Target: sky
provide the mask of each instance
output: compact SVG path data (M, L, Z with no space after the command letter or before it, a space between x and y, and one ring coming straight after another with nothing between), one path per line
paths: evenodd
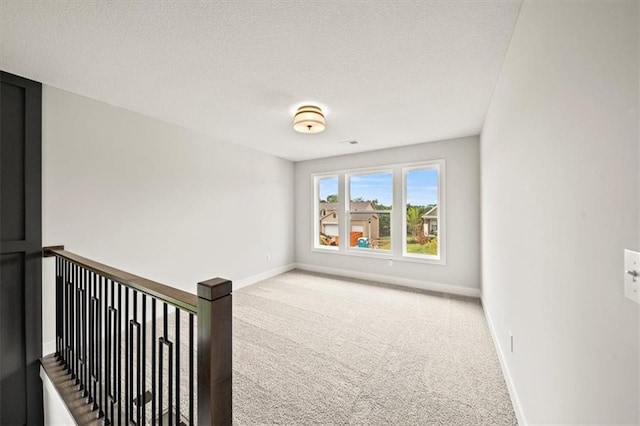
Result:
M350 179L350 190L352 199L360 197L365 200L370 200L377 199L382 205L392 205L392 173L376 173L370 174L352 175ZM438 174L437 170L431 169L423 169L419 170L408 171L406 176L407 186L407 202L412 205L424 205L437 203L437 194ZM319 178L319 193L320 199L326 199L327 195L338 194L338 177Z

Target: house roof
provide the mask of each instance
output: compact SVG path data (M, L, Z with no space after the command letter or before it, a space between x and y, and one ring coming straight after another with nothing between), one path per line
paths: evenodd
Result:
M370 202L350 202L350 211L370 210L374 210L374 205ZM320 210L334 211L338 209L338 203L321 202L319 205Z
M437 218L438 214L438 206L435 206L429 210L423 215L422 216L423 219L430 219Z
M361 211L374 210L374 205L370 202L351 202L350 207L351 219L355 221L366 221L372 218L377 218L377 214L373 213L355 213L353 212ZM331 203L323 202L319 204L319 209L321 213L320 219L325 223L337 223L338 221L337 216L335 219L327 216L332 216L334 212L337 212L338 208L338 203ZM324 215L322 215L322 211L326 211Z

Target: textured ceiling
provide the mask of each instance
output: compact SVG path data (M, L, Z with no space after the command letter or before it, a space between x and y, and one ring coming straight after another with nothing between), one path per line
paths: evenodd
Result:
M479 134L521 4L521 0L447 1L237 1L199 2L176 1L112 2L53 1L41 2L0 0L0 69L99 100L295 161ZM307 100L326 106L327 131L316 135L300 135L291 128L294 107ZM344 143L356 139L357 145Z

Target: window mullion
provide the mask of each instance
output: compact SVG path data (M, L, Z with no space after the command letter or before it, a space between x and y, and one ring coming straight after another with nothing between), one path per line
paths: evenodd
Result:
M342 216L342 218L339 223L339 251L345 251L348 247L348 228L350 220L349 219L349 213L346 207L347 206L346 201L349 196L347 185L348 183L346 176L343 172L338 175L338 210Z
M403 204L404 200L403 177L402 169L394 166L393 173L393 198L394 212L391 216L392 256L394 258L402 258L403 231L403 224L404 208Z

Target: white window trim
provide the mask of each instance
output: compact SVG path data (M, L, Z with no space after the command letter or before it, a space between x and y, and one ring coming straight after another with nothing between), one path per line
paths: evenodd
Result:
M446 265L446 161L442 159L424 161L338 170L311 174L311 193L313 194L312 205L314 222L312 226L311 251L335 255L364 257L401 262L417 263L437 265ZM350 248L346 236L350 236L350 219L348 209L349 205L345 200L350 198L348 176L359 174L380 173L391 172L393 177L393 201L390 220L391 226L391 251L383 250L356 248ZM438 216L439 256L434 256L411 254L406 253L406 214L398 214L399 209L404 213L406 206L406 171L427 168L437 166L439 170L438 189ZM318 180L327 177L338 177L338 183L339 211L345 213L345 219L339 219L339 246L320 246L316 240L319 233L319 211L315 203L319 200L318 187Z
M402 215L402 258L434 264L438 264L445 265L446 229L446 212L445 191L445 159L440 159L422 162L418 165L408 165L402 168L402 204L403 214L406 210L407 200L407 172L426 169L433 168L438 170L438 197L436 201L438 208L438 255L432 255L414 254L406 252L407 237L406 232L407 226L406 217L406 213Z
M313 214L314 219L313 226L312 251L313 250L336 252L340 251L338 246L326 246L319 244L320 224L319 210L316 202L319 202L319 181L322 179L335 177L338 181L338 193L340 188L339 181L340 179L338 174L334 173L321 174L313 175L312 182L313 204L314 213ZM338 216L338 226L339 234L340 236L340 231L342 219ZM340 194L338 194L339 200L340 198Z
M346 251L353 253L367 253L376 256L382 255L387 259L393 252L393 228L391 225L391 238L389 250L382 250L371 248L350 247L351 229L351 223L350 198L351 200L350 186L351 178L354 176L374 174L391 174L392 206L392 210L374 210L370 213L390 214L390 224L393 223L393 212L395 203L394 178L395 174L393 169L386 166L383 168L376 168L365 170L348 171L344 172L345 182L344 192L345 208L345 217L347 221L347 225L344 230L347 238Z

